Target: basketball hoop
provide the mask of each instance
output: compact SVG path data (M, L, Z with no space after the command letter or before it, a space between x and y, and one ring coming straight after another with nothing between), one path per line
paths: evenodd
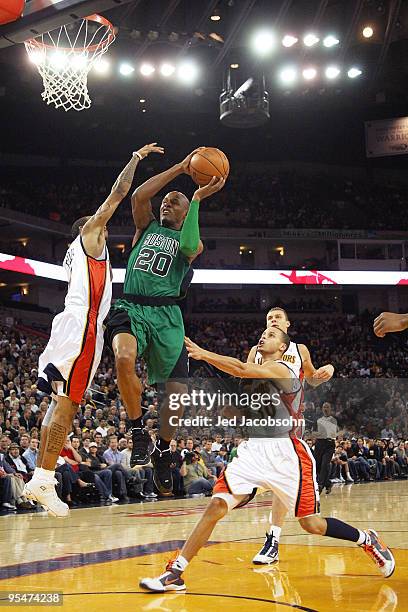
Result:
M46 104L53 104L56 108L63 107L65 111L73 109L79 111L90 107L91 101L88 91L87 84L88 73L91 69L100 59L115 39L115 31L110 21L100 15L94 14L69 25L65 25L60 28L25 41L25 45L29 58L37 67L43 81L44 89L41 95Z

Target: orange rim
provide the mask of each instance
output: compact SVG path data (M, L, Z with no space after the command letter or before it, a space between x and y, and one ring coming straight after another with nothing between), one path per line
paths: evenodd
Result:
M82 53L84 51L94 52L101 48L108 47L115 38L114 27L112 23L102 15L94 14L83 18L85 20L93 21L105 26L109 31L109 36L100 43L86 47L79 47L75 48L65 47L56 47L53 45L46 44L35 38L31 38L26 41L25 42L34 46L41 50L42 49L56 49L66 52Z

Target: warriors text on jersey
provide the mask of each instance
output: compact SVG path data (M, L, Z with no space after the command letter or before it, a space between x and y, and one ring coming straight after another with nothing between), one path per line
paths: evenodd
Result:
M282 361L287 364L299 379L303 382L304 375L302 365L302 360L300 354L299 348L297 343L291 341L288 348L285 352L282 357ZM255 356L255 363L262 364L262 356L258 351Z
M108 251L106 245L100 258L96 259L86 254L81 238L79 235L69 247L62 265L67 272L68 286L64 311L55 317L53 321L50 339L39 360L39 372L40 384L44 385L58 382L58 394L67 396L76 403L80 402L98 367L103 349L103 322L109 311L112 293L111 274Z

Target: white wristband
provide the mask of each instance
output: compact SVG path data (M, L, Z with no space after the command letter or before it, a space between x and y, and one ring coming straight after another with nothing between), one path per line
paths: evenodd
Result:
M140 162L143 158L140 154L140 153L136 151L136 152L133 153L133 155L135 155L139 158Z

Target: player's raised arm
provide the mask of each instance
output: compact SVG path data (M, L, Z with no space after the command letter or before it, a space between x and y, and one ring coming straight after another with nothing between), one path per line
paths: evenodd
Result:
M101 243L104 242L104 230L106 225L116 210L119 205L129 192L133 181L137 165L141 160L152 152L163 153L163 148L156 146L156 143L152 143L141 148L133 154L131 159L119 175L113 185L109 195L93 216L91 216L85 224L82 230L82 238L84 246L88 254L94 256L93 251L100 251Z
M203 252L203 245L200 239L199 218L199 205L202 200L221 190L225 184L225 179L221 178L213 177L208 184L196 190L190 203L189 209L183 224L180 235L180 251L189 259L190 263Z
M312 362L311 358L310 353L306 346L300 343L299 350L301 355L302 363L302 368L304 372L305 378L310 385L315 388L320 385L324 383L329 381L332 377L334 373L334 368L331 364L327 364L316 369Z
M200 347L188 338L185 338L185 344L190 358L204 361L233 376L241 378L260 379L285 379L290 378L290 372L288 368L281 363L273 361L268 361L261 365L252 363L245 363L235 358L221 355L208 351Z
M152 210L151 200L157 193L178 176L184 173L188 175L188 170L191 158L197 150L193 150L181 163L176 164L167 170L152 177L136 188L131 198L133 219L135 224L136 230L132 246L136 243L141 233L150 223L154 218Z

